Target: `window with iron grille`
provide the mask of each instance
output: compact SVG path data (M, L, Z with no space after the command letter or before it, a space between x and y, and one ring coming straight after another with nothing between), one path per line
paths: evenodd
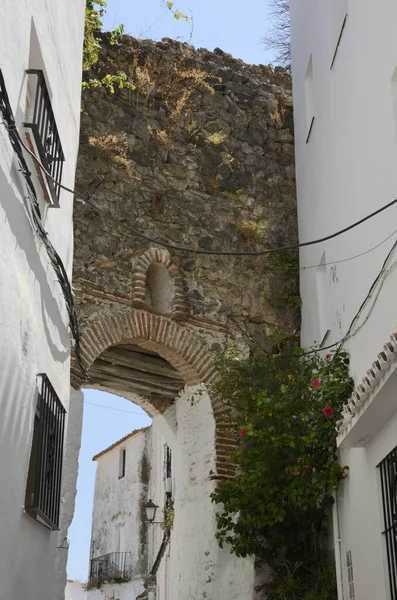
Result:
M383 459L379 465L381 483L384 523L384 531L382 532L385 540L388 566L391 600L397 600L397 446Z
M42 520L53 529L58 529L61 497L61 485L64 427L65 417L66 412L46 374L40 374L41 386L38 397L34 423L33 438L27 482L25 502L25 510L38 520Z
M164 473L165 479L171 478L172 474L172 454L171 450L168 445L165 445L165 456L164 469Z
M346 555L346 560L347 572L348 582L349 600L355 600L354 578L353 574L353 570L352 555L351 551L348 551Z
M59 207L59 200L61 188L59 184L62 178L63 164L65 160L47 87L43 71L38 69L28 69L27 74L34 78L31 103L27 117L27 122L23 123L25 127L31 130L35 146L33 146L31 138L28 138L32 151L39 155L37 157L51 176L45 175L48 188L51 197L49 201L54 206ZM40 181L45 177L37 164L34 164ZM58 183L54 183L53 179Z

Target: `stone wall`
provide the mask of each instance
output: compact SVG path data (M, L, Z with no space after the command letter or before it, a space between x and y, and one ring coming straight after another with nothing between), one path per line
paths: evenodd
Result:
M77 179L78 191L88 194L97 207L126 224L154 238L201 250L247 251L296 241L296 211L291 83L288 75L265 66L249 66L218 49L210 52L166 39L158 43L125 37L121 44L112 46L105 35L100 65L101 73L125 70L137 90L116 90L114 94L102 88L84 91L80 152ZM242 336L240 327L257 341L264 342L276 325L292 333L297 323L296 310L285 310L277 299L280 291L291 285L291 274L286 278L268 257L218 257L171 250L170 255L184 291L185 319L197 326L212 324L228 327L231 335ZM128 311L132 298L132 265L140 253L153 246L100 215L90 205L76 202L74 215L75 231L74 284L80 319L84 329L87 321L95 321L99 313L109 315L116 309Z

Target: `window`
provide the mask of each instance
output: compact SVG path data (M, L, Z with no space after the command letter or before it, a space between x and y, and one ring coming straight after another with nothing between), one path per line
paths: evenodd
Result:
M397 600L397 446L384 458L378 466L380 470L384 523L384 530L382 533L384 537L386 549L391 597L391 600Z
M164 470L165 492L167 497L170 498L172 495L172 454L171 450L167 444L165 444L164 449Z
M172 454L171 450L168 445L165 445L165 458L164 471L165 479L171 478L172 474Z
M392 102L394 121L394 125L395 137L397 140L397 67L394 71L391 81Z
M120 479L124 478L125 474L126 458L126 450L127 449L124 448L120 449L119 458L119 479Z
M313 80L313 60L311 54L306 71L305 80L305 100L306 122L306 130L307 132L306 143L308 143L311 134L315 119L314 114L314 103Z
M348 551L346 555L346 560L347 572L348 582L349 600L355 600L354 580L353 576L353 572L352 555L351 551Z
M42 521L53 529L58 529L61 497L61 484L65 410L46 374L41 374L41 389L38 395L34 424L32 446L28 474L25 501L25 508L28 513L35 518Z
M28 145L52 177L46 176L47 189L43 189L47 202L59 208L60 186L54 181L61 182L64 159L64 155L61 144L50 99L45 80L43 71L39 69L28 69L28 96L26 121L23 125L32 132L32 136L27 134ZM44 182L42 171L35 162L36 171L40 182Z

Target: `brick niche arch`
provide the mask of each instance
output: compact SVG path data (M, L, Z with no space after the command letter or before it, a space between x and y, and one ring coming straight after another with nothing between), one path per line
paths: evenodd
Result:
M171 305L171 317L176 320L183 320L186 313L186 306L183 279L178 268L173 262L169 253L166 249L162 249L151 247L132 259L132 280L131 285L132 305L137 308L141 308L150 309L146 302L146 283L148 270L151 265L160 264L167 270L174 288Z
M87 371L97 358L109 347L128 342L157 353L171 364L179 373L186 385L211 384L216 380L217 374L212 364L212 357L209 348L184 327L168 318L150 313L146 311L136 310L132 312L124 312L111 316L105 316L83 330L80 344L82 360ZM236 448L236 437L227 431L227 416L230 410L217 396L211 396L211 401L215 423L216 469L213 478L220 478L231 477L235 474L235 468L230 458L231 454ZM72 366L72 386L77 389L81 387L84 380L75 362Z

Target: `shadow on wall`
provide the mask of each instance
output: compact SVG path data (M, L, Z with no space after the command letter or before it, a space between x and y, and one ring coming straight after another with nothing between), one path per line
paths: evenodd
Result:
M61 313L62 307L55 299L49 281L54 281L56 277L55 272L51 272L52 267L42 264L48 261L47 255L41 257L37 242L25 210L21 201L12 190L2 169L0 169L0 190L5 190L1 194L1 206L4 211L4 218L3 228L8 223L15 240L14 254L18 250L23 254L23 258L26 262L26 273L32 272L32 287L37 282L40 287L40 292L42 319L48 344L54 361L63 363L68 360L70 353L70 344L68 326L63 322ZM54 341L49 325L49 321L58 334L60 339ZM8 256L3 254L2 260L7 262ZM30 302L25 305L30 306ZM60 296L61 291L59 287Z

